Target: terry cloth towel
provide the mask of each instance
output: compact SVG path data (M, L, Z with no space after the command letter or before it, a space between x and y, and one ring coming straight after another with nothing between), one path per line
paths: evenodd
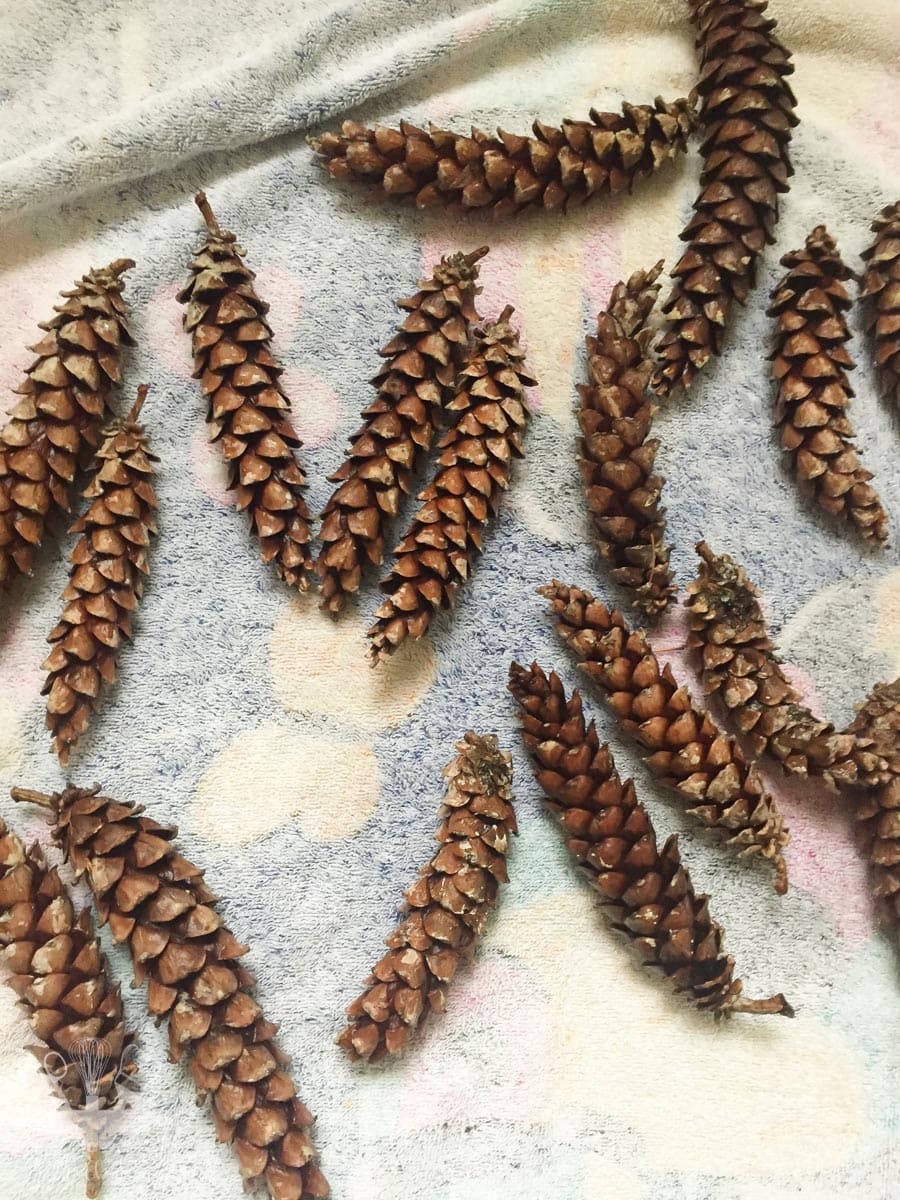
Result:
M900 994L890 946L872 927L866 874L843 806L814 788L770 777L792 830L790 893L778 899L767 870L738 862L655 785L600 703L592 706L624 772L633 772L661 833L677 832L698 888L708 890L750 995L783 990L797 1009L796 1021L741 1017L717 1026L645 974L597 913L530 778L504 682L511 657L558 667L571 687L578 675L555 638L535 589L553 575L614 596L590 543L573 448L575 383L584 378L583 338L615 280L664 256L672 266L699 176L696 148L628 196L563 216L535 213L508 225L370 202L361 189L332 183L303 136L344 120L512 128L689 92L697 73L685 0L305 0L129 3L125 0L21 0L0 9L0 382L6 407L58 291L90 267L127 254L138 262L127 283L138 347L126 357L126 397L149 382L145 419L160 458L160 544L118 685L69 773L179 824L184 851L204 867L232 927L252 948L247 960L317 1124L316 1141L336 1200L548 1200L897 1200ZM512 302L540 382L523 462L471 586L426 641L374 672L366 663L364 633L378 597L374 579L338 625L265 570L226 494L218 447L210 447L176 295L202 227L191 197L200 186L246 249L271 315L310 475L310 507L320 509L398 314L394 305L443 252L490 243L480 307L490 317ZM799 497L772 432L764 308L781 256L824 219L854 268L876 211L898 196L896 4L890 0L773 0L771 9L794 56L801 121L791 148L797 172L750 304L733 319L725 356L658 416L674 566L682 585L692 576L698 538L740 559L761 588L792 674L814 708L843 723L874 683L900 670L900 483L896 432L857 335L853 421L893 523L892 548L869 551ZM394 920L398 896L430 854L443 767L466 728L495 732L514 753L521 832L510 853L511 881L474 964L455 981L446 1015L434 1020L402 1061L373 1070L350 1068L332 1040ZM235 1164L194 1102L188 1072L165 1063L165 1034L145 1019L142 992L125 990L129 1019L140 1028L140 1091L108 1140L105 1200L218 1200L242 1194ZM45 821L2 798L12 783L53 789L64 778L49 753L40 692L44 638L55 622L69 542L41 553L33 579L3 602L0 665L0 813L26 837L47 838ZM29 1034L6 989L0 997L0 1194L10 1200L75 1200L83 1194L80 1137L21 1047ZM685 679L683 614L677 608L653 639Z

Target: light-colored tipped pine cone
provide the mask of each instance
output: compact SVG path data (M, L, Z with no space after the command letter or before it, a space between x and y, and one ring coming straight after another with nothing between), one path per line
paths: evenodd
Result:
M875 365L884 391L900 406L900 200L884 208L870 227L876 236L873 242L862 254L866 265L861 298L867 304L868 313L867 328L874 343Z
M337 1040L351 1059L377 1060L401 1052L432 1011L444 1011L447 988L462 962L471 957L498 895L498 884L507 880L506 860L510 835L517 831L511 789L511 757L500 750L495 735L480 736L470 732L457 744L458 756L443 770L448 782L436 838L440 847L405 894L407 914L387 940L388 953L377 964L362 995L347 1009L349 1023Z

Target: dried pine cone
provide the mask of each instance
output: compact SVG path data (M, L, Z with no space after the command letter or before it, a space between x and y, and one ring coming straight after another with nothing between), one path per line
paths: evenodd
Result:
M170 1057L177 1063L187 1051L199 1096L211 1095L217 1139L233 1145L247 1187L265 1179L272 1200L308 1200L328 1196L328 1185L315 1163L309 1133L312 1119L284 1068L288 1060L272 1040L278 1028L266 1020L252 995L253 977L238 962L248 948L237 941L215 909L217 899L205 884L202 871L178 854L171 842L178 830L144 817L142 807L101 796L98 789L69 788L50 797L18 787L11 792L14 799L36 803L52 811L54 823L53 837L79 878L86 872L100 920L109 925L116 942L129 941L137 986L147 980L149 1013L168 1022Z
M727 555L715 555L703 541L696 547L701 560L698 578L687 587L691 647L699 653L706 692L719 696L741 734L747 735L754 756L769 751L787 771L801 775L825 776L839 782L853 782L858 775L855 758L856 738L850 733L837 733L832 725L813 716L784 673L759 603L759 594L742 568Z
M507 307L498 320L476 331L470 358L460 372L457 391L447 408L457 422L443 437L434 481L418 496L423 503L399 547L393 571L380 585L389 598L375 611L376 622L369 631L374 661L390 653L408 637L416 639L426 632L435 613L453 603L457 590L466 583L482 550L483 529L496 514L503 491L507 488L514 459L522 456L520 436L527 418L523 389L536 383L525 369L517 332L508 324L513 308Z
M807 237L805 249L786 254L780 262L790 270L774 290L769 315L776 318L776 342L772 372L778 386L775 420L782 431L782 444L789 453L801 488L831 514L844 516L870 541L885 542L888 530L887 516L851 441L855 435L847 415L852 391L845 371L855 366L846 349L849 333L844 315L851 303L843 283L853 275L840 258L834 241L821 224Z
M857 782L866 787L873 788L889 782L900 773L900 677L891 682L877 684L846 731L856 738L855 756L858 767Z
M97 445L100 427L110 414L109 403L114 385L120 382L120 349L133 341L126 325L122 273L135 265L131 259L120 259L101 269L92 270L70 291L63 291L64 303L54 307L55 317L39 326L47 333L33 349L38 356L17 393L21 396L0 436L0 584L31 571L33 553L43 540L47 516L54 512L68 512L73 482L88 453Z
M94 711L99 707L103 686L114 683L118 656L123 641L132 637L131 618L143 594L143 578L148 572L148 544L155 532L157 502L151 480L157 458L149 452L147 437L137 419L149 388L142 386L126 419L113 421L96 456L96 472L84 495L92 502L86 513L72 527L71 532L82 534L72 553L69 582L62 595L65 605L59 622L47 639L54 647L43 665L49 673L41 693L48 696L46 722L62 765L68 764L70 751L87 728Z
M489 250L484 246L467 255L458 253L441 260L431 279L421 281L418 293L397 303L408 314L392 340L379 352L387 361L372 381L378 397L363 413L364 423L351 442L342 465L329 479L339 484L323 511L320 538L324 545L315 567L322 578L323 606L336 616L344 607L349 595L358 592L365 563L381 563L386 523L397 514L402 496L408 493L414 472L433 441L439 413L452 397L458 371L468 349L470 326L480 319L474 305L479 261Z
M900 200L884 208L871 227L876 236L873 244L863 252L866 267L861 298L868 303L870 316L867 325L875 346L875 363L884 391L900 405Z
M707 711L695 707L686 689L678 686L669 666L661 667L643 631L630 632L620 612L611 611L590 593L555 582L539 591L549 599L559 634L581 661L585 672L604 691L622 726L652 753L645 760L656 775L691 801L689 812L705 825L727 831L729 844L739 849L740 856L759 854L773 861L776 874L775 890L782 894L787 888L787 869L782 853L790 838L773 798L766 792L755 766L747 763L737 743L717 727Z
M375 186L382 195L412 201L420 209L442 206L480 209L490 207L495 216L509 216L535 204L549 210L569 207L597 195L614 194L633 188L635 181L656 171L663 163L683 151L697 119L689 101L680 98L669 104L658 97L654 106L623 104L621 113L590 112L591 121L564 121L560 128L534 121L532 138L499 131L496 138L473 127L470 137L430 126L427 131L402 121L399 130L382 127L370 129L351 121L344 122L341 134L329 133L309 140L314 150L325 157L330 174L337 179L349 178Z
M236 508L249 513L252 530L259 540L263 562L273 563L280 578L305 591L311 569L309 512L304 499L305 478L294 456L301 443L289 418L290 404L278 380L283 371L268 348L273 333L265 318L270 307L259 298L253 285L254 274L243 262L244 252L231 232L221 230L202 191L195 198L208 227L207 239L190 264L191 278L177 298L187 306L183 328L192 334L195 374L209 403L207 417L213 441L219 441L229 472L229 486L236 490Z
M656 968L672 982L676 991L688 993L697 1007L720 1018L738 1012L795 1015L782 994L763 1000L742 999L742 981L734 979L734 960L723 952L723 929L709 917L708 896L696 894L680 856L677 837L671 836L660 851L650 817L637 798L632 780L621 781L607 745L600 745L594 722L586 725L577 689L569 701L555 672L548 677L536 663L529 670L514 662L510 669L510 690L520 705L524 740L532 760L535 777L550 808L560 820L570 853L597 894L613 927L631 940L646 965Z
M69 1107L77 1113L113 1108L120 1100L119 1086L138 1070L128 1053L135 1036L125 1030L120 988L110 983L89 908L76 915L72 901L55 868L48 868L38 847L28 849L0 818L0 943L9 986L15 991L40 1044L28 1047ZM87 1144L87 1196L98 1197L101 1180L100 1148L89 1118L84 1121Z
M375 967L364 992L346 1011L351 1021L336 1040L351 1059L376 1060L403 1051L411 1035L433 1011L444 1011L447 987L462 961L471 957L497 899L498 883L507 881L506 859L509 836L517 831L512 801L510 756L500 751L496 737L469 733L455 747L460 753L443 771L449 783L440 812L441 824L435 838L441 846L405 894L408 913L385 943L390 950Z
M755 281L757 261L766 244L774 241L773 230L778 217L778 194L787 191L792 170L787 152L793 126L797 124L796 101L786 78L793 70L789 54L775 35L776 21L764 15L767 3L762 0L690 0L701 66L697 91L701 99L700 124L703 133L701 191L694 203L695 214L680 236L690 245L672 272L676 284L664 307L670 324L657 346L661 361L652 385L663 396L677 387L687 387L710 357L721 352L724 331L734 302L744 304Z
M608 308L597 317L597 336L587 338L589 385L580 387L581 465L587 504L592 514L600 552L611 565L613 578L633 594L633 604L652 619L664 610L675 590L669 565L670 549L665 543L665 511L660 502L663 479L653 471L659 440L650 437L654 410L646 392L653 367L648 350L649 330L645 327L660 288L656 281L662 267L661 261L649 272L638 271L613 289Z

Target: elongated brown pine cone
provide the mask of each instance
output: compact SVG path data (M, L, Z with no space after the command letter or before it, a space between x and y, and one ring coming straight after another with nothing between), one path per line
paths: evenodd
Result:
M96 471L84 494L92 504L70 531L81 535L70 557L69 581L61 597L65 603L60 620L47 639L54 646L43 666L49 672L41 693L47 696L46 724L52 735L54 748L63 766L100 705L102 689L115 681L117 660L123 641L132 639L132 617L143 594L143 578L148 572L148 549L151 536L156 534L157 501L152 483L156 456L149 452L148 440L138 418L148 389L143 385L127 418L113 420L96 455Z
M869 312L867 327L874 342L876 367L884 392L900 405L900 200L884 208L870 227L876 236L872 245L865 250L862 256L866 263L861 299L868 304Z
M7 984L16 992L38 1044L28 1047L69 1107L78 1113L93 1105L102 1110L113 1108L120 1100L120 1085L138 1070L129 1053L135 1035L125 1029L120 988L110 982L89 908L77 913L56 869L48 867L38 847L28 849L0 818L0 943ZM101 1174L98 1144L88 1138L87 1196L99 1196Z
M118 259L105 268L91 270L69 291L61 292L65 302L54 307L55 317L39 326L46 334L32 349L38 355L17 392L21 396L0 435L0 584L31 571L33 553L43 540L48 515L68 511L75 477L98 442L100 427L110 415L109 404L114 386L120 383L121 347L134 343L126 324L122 274L136 264L130 259Z
M328 1196L328 1186L316 1165L309 1131L313 1120L285 1069L288 1060L272 1040L278 1028L266 1020L252 994L253 978L238 960L248 951L227 928L215 907L217 898L203 881L203 872L179 854L171 841L178 831L145 817L141 806L115 801L92 790L67 787L62 793L46 796L25 789L13 788L13 799L37 803L51 811L54 822L53 838L79 877L86 873L101 922L108 922L115 941L129 943L137 986L147 981L149 1013L168 1022L170 1056L175 1063L187 1052L199 1097L210 1095L218 1141L231 1143L238 1157L241 1174L248 1186L265 1179L272 1200L303 1200Z
M868 852L873 874L874 893L880 917L896 934L900 932L900 679L877 685L848 729L874 750L879 761L872 776L864 776L861 769L862 782L871 788L857 797L856 818L862 823L868 838Z
M510 756L500 751L496 736L469 733L457 745L458 756L443 770L448 782L436 838L440 847L405 894L407 914L385 943L389 951L376 965L363 994L346 1010L350 1021L337 1040L350 1058L374 1061L403 1051L410 1037L434 1011L445 1011L446 990L462 962L471 957L497 899L499 883L508 881L506 861L509 838L517 829L511 788L512 772Z
M389 598L375 611L376 622L369 631L374 661L393 652L406 638L418 638L426 632L436 611L452 606L458 589L467 582L481 553L484 529L496 514L501 496L509 485L513 461L523 455L520 437L528 416L523 390L537 382L527 373L517 331L508 324L512 309L507 307L498 320L476 331L471 355L460 373L457 392L446 408L456 423L443 437L434 480L418 497L423 503L396 552L396 564L381 586Z
M665 509L661 506L662 477L653 472L659 440L650 437L654 408L648 396L648 384L654 368L647 346L652 333L645 327L660 288L656 281L663 265L661 261L648 272L638 271L614 288L607 309L597 317L597 337L587 337L589 384L578 387L581 400L579 421L582 433L580 466L584 481L586 502L591 513L601 555L610 563L613 578L633 594L633 604L652 620L664 610L675 590L669 565L670 551L666 543Z
M658 98L652 106L624 104L620 113L590 111L590 121L565 120L559 128L535 120L531 138L499 131L496 138L472 126L470 137L431 126L427 131L402 121L399 129L380 127L372 129L347 120L340 134L330 132L309 141L314 150L325 157L330 174L337 179L347 178L375 186L382 195L412 202L421 209L443 206L481 209L490 207L496 217L510 216L529 206L562 209L600 195L630 191L637 180L656 171L662 164L684 150L697 118L689 101L681 98L670 103Z
M736 848L741 856L759 854L772 861L776 872L775 890L782 894L787 888L787 870L782 852L790 838L774 799L766 792L755 765L749 764L734 739L719 729L708 712L695 706L687 690L677 684L669 666L661 667L642 630L631 632L619 611L611 611L588 592L555 582L539 591L549 599L559 633L581 662L584 670L603 691L624 728L651 752L645 760L658 778L681 793L690 802L689 812L705 825L726 831L728 844Z
M853 392L846 373L854 364L845 347L850 335L844 315L851 303L843 282L853 277L824 226L817 226L808 237L804 249L787 253L780 262L790 269L774 290L769 315L777 319L772 374L778 385L775 420L802 490L829 513L847 518L868 541L885 542L888 532L888 518L852 443L855 435L847 414Z
M381 563L387 523L396 516L403 496L409 492L413 474L433 442L440 412L453 396L458 371L467 354L471 325L480 319L475 307L479 261L489 250L484 246L469 254L458 253L442 259L431 278L420 282L420 290L412 297L398 301L398 306L408 314L392 340L378 353L387 361L372 381L378 397L363 413L364 424L352 439L341 467L329 479L339 484L324 508L319 536L324 546L315 566L320 575L323 606L335 616L343 609L349 595L359 591L364 565Z
M677 836L669 837L660 851L651 818L637 798L632 780L621 781L608 745L601 745L593 721L586 725L580 694L576 689L569 700L556 673L546 674L535 662L529 670L514 662L510 669L510 690L521 707L523 738L532 760L535 777L563 830L568 849L603 906L613 928L627 936L648 966L659 970L679 992L687 992L697 1007L721 1017L741 1012L795 1015L782 994L758 1001L742 999L742 981L734 979L734 960L723 952L724 930L709 916L709 897L695 892L679 852Z
M773 230L778 217L778 194L788 191L792 170L787 150L793 126L797 125L796 100L786 79L794 70L789 53L775 36L776 22L764 14L768 3L757 0L691 0L692 20L698 32L700 124L703 135L700 192L694 203L694 215L680 236L689 246L672 272L676 284L664 307L670 326L656 345L661 361L652 386L664 396L677 387L687 388L712 355L721 353L724 332L735 300L743 305L756 281L756 263L766 244L774 241Z
M853 782L857 779L856 738L850 732L837 733L832 724L814 717L785 674L759 602L759 593L742 569L729 555L715 555L704 541L696 546L701 560L697 579L686 587L690 626L690 646L698 652L707 693L719 696L737 729L747 737L754 755L770 752L787 771L801 775L824 776L837 782Z
M263 562L273 563L277 574L289 584L305 591L312 566L310 515L302 494L307 482L294 454L302 445L290 419L290 403L279 381L283 371L269 349L272 330L265 319L270 307L260 299L252 282L256 275L243 263L244 251L236 242L235 235L220 228L202 191L195 198L208 227L207 239L190 263L191 277L177 298L187 306L182 323L192 337L194 369L208 403L207 419L213 441L219 441L229 472L229 486L235 490L237 510L248 512L252 531L258 539Z

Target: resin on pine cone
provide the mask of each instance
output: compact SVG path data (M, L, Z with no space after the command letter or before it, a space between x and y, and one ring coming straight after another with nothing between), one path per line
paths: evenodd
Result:
M608 746L600 744L594 722L586 723L578 690L568 699L555 672L548 677L535 662L529 670L515 663L511 664L509 688L520 707L523 737L532 762L534 775L563 830L568 849L600 901L612 926L630 940L646 965L661 972L679 992L686 992L700 1009L722 1017L737 1012L795 1015L782 994L756 1001L742 998L743 982L734 978L734 960L723 952L723 929L709 916L708 897L695 892L673 835L660 850L650 816L637 798L632 780L621 781Z
M78 913L55 868L48 867L38 846L28 849L0 818L0 942L7 983L17 995L39 1044L28 1047L68 1106L78 1114L94 1107L102 1111L115 1107L121 1098L120 1087L138 1070L129 1053L135 1036L125 1029L120 989L110 981L89 908ZM100 1151L95 1132L87 1125L87 1197L98 1197L101 1183Z
M796 100L786 79L793 71L789 53L775 35L776 21L765 15L766 3L759 0L690 0L700 59L699 85L702 169L699 194L694 203L694 215L680 236L689 246L672 271L676 283L664 306L669 325L656 346L661 361L652 383L658 394L667 395L677 387L687 388L712 355L721 353L724 332L735 302L744 304L756 280L756 263L766 244L774 241L774 227L778 217L778 195L787 191L792 170L787 150L793 126L797 125Z
M280 383L282 369L270 351L272 331L265 318L270 307L260 299L253 284L255 274L243 263L244 253L233 234L220 228L202 191L195 199L208 227L207 239L190 264L191 278L177 298L187 306L183 320L185 330L191 333L195 375L208 402L207 419L213 441L218 441L229 471L229 487L234 489L238 511L247 512L264 562L273 564L277 574L289 584L305 591L312 566L310 515L302 494L307 483L294 454L302 445L290 419L290 403Z
M780 894L787 890L787 870L782 851L790 839L774 799L767 793L755 765L748 764L736 741L717 727L708 711L696 707L686 689L678 685L669 666L660 664L642 630L631 632L619 611L611 611L590 593L555 582L539 591L549 599L559 634L579 659L586 673L603 691L624 728L650 753L645 760L657 777L688 799L690 813L705 825L723 830L741 856L760 855L772 861L776 873L775 888Z
M115 682L117 660L123 642L132 638L132 617L143 594L143 580L148 572L148 549L151 536L155 535L157 502L152 482L157 457L149 452L147 436L137 420L148 390L144 385L126 419L113 421L96 456L96 471L84 495L91 503L85 514L70 529L81 535L70 557L69 581L62 596L65 605L58 623L47 639L53 647L43 666L49 672L41 693L47 696L46 723L61 763L67 765L71 751L86 730L101 701L102 690Z
M875 364L884 392L900 406L900 200L884 208L870 227L876 236L872 244L861 255L866 263L861 299L866 303L868 311L867 329L874 344Z
M590 121L565 120L559 128L535 120L530 137L498 131L496 138L474 127L467 136L431 126L426 130L402 121L399 129L380 127L372 129L346 120L340 134L330 132L310 140L313 149L325 158L329 172L335 179L352 179L376 187L382 195L411 201L420 209L444 206L492 210L495 216L509 216L531 206L562 210L596 196L630 190L637 180L656 171L666 161L683 151L697 119L689 101L682 99L669 103L658 98L653 106L624 104L620 113L590 111Z
M13 798L49 808L54 822L53 837L78 877L86 874L100 921L109 924L114 940L130 944L136 986L146 982L149 1013L168 1023L170 1057L175 1063L187 1054L199 1097L209 1096L218 1140L233 1145L246 1186L265 1181L273 1200L309 1200L328 1196L328 1185L315 1163L310 1134L312 1120L285 1068L289 1061L273 1040L278 1028L266 1019L253 993L253 977L239 961L247 951L225 925L200 869L180 855L173 843L177 830L144 816L142 806L118 802L93 789L70 787L49 797L26 789L13 788Z
M436 838L440 847L405 894L407 914L387 940L388 953L376 965L363 993L347 1010L349 1023L336 1040L350 1058L373 1061L403 1051L411 1036L434 1011L444 1011L447 988L462 962L471 957L497 899L499 883L508 881L506 860L510 835L516 832L510 756L500 750L495 735L480 736L470 732L457 744L458 756L443 770L448 782Z
M690 645L699 655L706 692L719 697L740 733L747 736L754 755L771 752L787 771L801 775L823 776L841 782L853 782L858 774L854 754L856 739L849 733L837 733L832 724L814 717L784 672L759 602L759 594L744 570L727 555L715 555L703 541L696 546L701 560L697 579L688 585L686 605L689 611Z
M581 400L579 419L582 434L580 464L586 496L601 554L610 564L612 577L632 594L633 602L650 620L664 611L675 590L669 565L670 551L666 543L665 510L661 503L662 477L653 471L659 440L650 436L654 410L647 393L653 366L647 346L652 333L645 327L660 288L656 281L663 265L660 261L650 272L638 271L614 288L607 309L598 315L596 337L587 337L589 384L578 387Z
M435 613L452 605L459 588L467 582L481 553L485 528L496 515L502 494L508 488L514 460L522 456L521 437L528 414L523 391L537 382L527 373L517 333L508 322L513 310L507 307L498 320L476 331L471 355L460 371L456 393L446 407L454 424L442 439L434 480L418 497L423 503L397 550L395 566L381 586L389 598L375 611L376 622L369 631L374 659L388 655L407 638L419 638L427 631Z
M55 317L39 326L46 334L32 349L38 355L17 392L20 397L0 435L0 584L31 571L34 550L42 544L48 516L68 512L75 478L97 443L100 429L111 414L110 399L121 378L121 349L134 343L125 321L127 307L123 297L123 273L135 265L131 259L120 259L101 269L90 270L71 290L62 292L64 302L54 307Z
M459 369L468 351L471 326L480 319L475 308L479 260L489 251L484 246L469 254L458 253L442 259L430 279L421 281L418 293L397 303L407 314L392 340L379 353L387 361L371 382L378 392L375 401L363 412L364 424L352 439L341 467L329 478L338 485L324 509L319 537L324 545L315 567L320 575L323 607L337 616L351 594L358 592L366 564L380 565L387 525L397 514L403 496L409 492L414 473L431 446L440 414L453 395Z
M775 422L801 488L829 513L847 519L868 541L885 542L888 532L887 515L853 444L855 435L847 413L853 393L846 372L855 366L845 347L850 335L844 314L851 304L844 282L853 277L824 226L820 225L807 237L804 249L787 253L780 262L790 270L773 291L769 315L777 320L772 373L777 385Z

